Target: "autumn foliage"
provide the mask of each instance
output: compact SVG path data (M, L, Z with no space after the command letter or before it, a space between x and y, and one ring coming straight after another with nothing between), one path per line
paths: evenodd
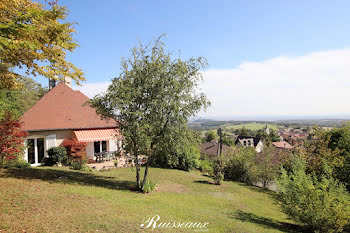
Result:
M73 139L66 139L62 142L61 146L65 147L66 148L68 157L69 157L74 161L81 161L85 159L86 157L86 143L82 142L77 141L79 140Z
M10 161L8 160L16 159L23 155L25 148L24 141L24 137L26 137L27 133L21 130L21 122L13 118L12 114L10 112L6 112L3 117L0 121L0 164L5 161Z

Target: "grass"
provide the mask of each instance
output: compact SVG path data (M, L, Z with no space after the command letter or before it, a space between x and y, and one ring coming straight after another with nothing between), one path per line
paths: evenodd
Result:
M257 130L265 128L266 124L254 123L249 123L247 124L232 125L228 125L224 126L224 128L229 129L240 129L244 127L250 130ZM278 127L275 125L268 124L268 128L274 130L278 130Z
M161 221L202 222L209 222L209 232L291 232L295 226L282 212L274 200L274 193L263 189L233 182L225 182L220 186L213 185L210 178L202 176L198 173L164 169L150 168L150 179L159 184L156 192L148 194L143 194L132 190L135 178L135 170L128 168L93 173L74 171L67 168L56 168L42 167L21 170L17 169L11 170L1 169L0 174L0 232L17 232L21 231L30 232L142 232L147 231L140 227L145 218L151 217L157 214L161 217ZM193 230L178 229L169 231L176 232L193 232ZM164 230L156 229L152 232L164 232Z

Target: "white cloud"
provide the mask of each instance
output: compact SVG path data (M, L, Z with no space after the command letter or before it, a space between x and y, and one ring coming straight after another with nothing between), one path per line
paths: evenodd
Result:
M102 82L98 83L83 83L82 86L78 86L72 87L76 90L80 90L83 93L90 98L94 97L95 95L100 94L106 91L111 82Z
M350 49L344 49L342 50L337 50L317 52L298 57L291 57L283 56L259 62L245 62L233 69L212 69L204 72L204 81L202 85L202 90L206 93L212 104L206 113L200 115L208 117L220 117L276 115L315 115L338 114L350 114ZM110 82L103 83L86 83L83 87L76 87L91 98L98 93L106 90Z
M279 57L260 62L246 62L234 69L226 70L209 70L204 72L204 81L202 88L212 102L212 106L210 107L205 115L209 117L229 116L288 115L309 115L342 114L350 114L350 49L345 49L312 53L301 57Z

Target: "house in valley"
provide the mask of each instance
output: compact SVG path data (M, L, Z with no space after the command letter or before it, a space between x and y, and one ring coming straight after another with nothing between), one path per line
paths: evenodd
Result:
M279 142L272 142L272 145L277 149L284 150L293 149L293 146L291 145L286 141L281 141Z
M47 150L52 147L60 146L65 139L74 139L87 144L86 151L87 159L94 160L96 154L103 152L117 152L122 150L122 138L116 122L113 120L103 120L96 113L94 108L84 104L90 99L79 91L73 90L70 86L70 82L61 82L54 87L20 118L23 123L22 129L30 134L25 140L28 147L25 152L24 159L34 166L39 165L47 154Z
M200 146L200 150L201 154L212 158L220 155L220 144L217 139L214 139L209 142L202 143ZM227 153L228 150L229 152L230 147L224 144L222 144L222 153Z
M257 152L260 153L263 149L263 139L259 137L242 136L238 136L235 142L236 146L239 147L254 147Z

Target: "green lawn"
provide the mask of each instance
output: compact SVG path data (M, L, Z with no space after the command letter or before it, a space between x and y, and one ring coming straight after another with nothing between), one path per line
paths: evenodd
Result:
M74 171L67 168L53 168L43 167L20 170L8 170L4 169L0 171L0 232L143 232L150 231L141 228L140 226L144 219L158 214L162 221L201 222L209 222L209 232L292 232L290 227L295 227L280 210L279 206L275 203L273 193L260 188L253 187L233 182L226 182L221 186L211 185L211 179L194 172L151 168L150 178L158 183L158 190L150 194L143 194L130 190L134 183L135 169L125 168L111 171L90 173ZM178 229L169 231L176 232L194 232L194 230ZM164 232L164 230L157 229L152 232Z

